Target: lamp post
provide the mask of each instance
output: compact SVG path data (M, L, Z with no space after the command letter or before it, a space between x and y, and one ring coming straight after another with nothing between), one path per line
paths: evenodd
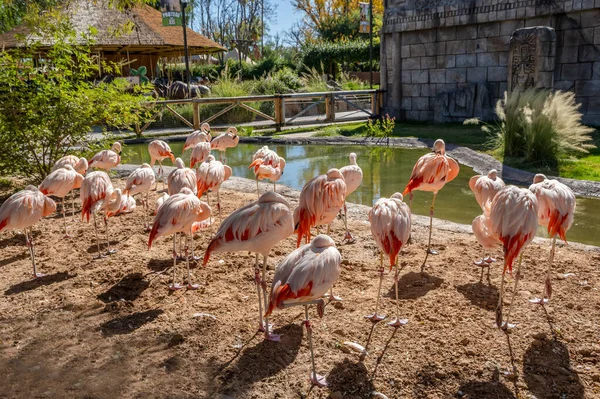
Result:
M184 51L184 55L186 71L187 89L187 97L191 99L190 80L191 80L189 64L188 49L187 43L186 20L186 16L185 11L188 4L190 0L180 0L182 8L182 23L183 31Z
M374 1L370 0L369 12L370 24L370 89L373 89L373 2Z

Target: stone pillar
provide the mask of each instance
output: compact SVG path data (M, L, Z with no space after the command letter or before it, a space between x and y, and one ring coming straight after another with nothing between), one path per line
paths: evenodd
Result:
M556 35L555 30L549 27L542 26L538 27L523 28L514 31L510 40L510 45L508 65L508 91L522 91L533 88L553 89L554 83L554 71L556 51Z
M402 90L402 71L401 48L402 37L400 32L394 32L391 36L391 43L386 47L387 57L391 57L391 64L393 67L389 69L387 86L386 88L388 91L386 96L388 100L386 112L391 116L399 118L404 117L401 114Z

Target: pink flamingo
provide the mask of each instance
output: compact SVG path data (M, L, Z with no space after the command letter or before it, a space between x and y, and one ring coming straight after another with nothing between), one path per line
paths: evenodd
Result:
M115 189L115 193L120 197L120 201L118 203L119 206L117 208L117 201L112 202L107 213L107 217L117 216L123 214L131 213L135 210L136 206L136 202L134 198L130 196L124 195L122 194L120 189Z
M268 309L265 316L269 316L275 308L281 309L301 305L305 306L305 319L304 323L307 329L312 365L311 382L319 387L328 386L325 377L317 374L315 364L312 340L312 330L308 314L308 305L316 304L319 317L323 317L325 304L322 297L334 284L340 276L341 255L336 248L333 240L328 235L317 235L311 243L295 250L291 253L280 263L276 269L272 285Z
M208 142L203 142L196 144L192 151L190 161L190 167L193 168L198 165L206 161L211 152L211 144Z
M222 183L230 178L232 174L232 169L228 166L220 162L215 160L214 156L209 155L207 161L202 163L196 172L197 178L197 194L200 199L205 192L207 197L207 202L210 204L208 192L211 190L216 189L217 195L217 208L219 213L219 217L221 217L221 210L219 192L220 187Z
M404 197L410 192L409 207L411 206L413 197L413 191L416 190L433 192L433 198L430 210L430 220L428 244L425 259L421 267L421 272L423 272L429 254L436 255L437 251L431 249L432 222L434 211L435 198L439 190L443 188L445 184L453 180L459 173L459 166L456 161L445 154L445 144L443 140L437 139L434 144L432 153L427 154L419 158L413 169L410 179L403 193Z
M290 236L294 232L293 217L289 203L280 195L274 192L267 192L256 201L236 210L223 221L219 229L207 248L204 258L205 267L212 253L246 251L255 252L255 278L259 307L259 331L265 331L265 338L269 340L278 340L278 336L269 333L268 318L263 325L263 317L260 286L262 286L265 311L267 307L266 282L266 271L269 252L276 244ZM259 257L262 253L263 258L262 281L259 275Z
M484 221L491 236L502 243L504 251L504 266L499 294L499 300L496 313L496 325L505 329L512 327L509 323L511 307L514 303L517 290L517 285L520 278L520 268L522 260L522 250L531 243L536 233L538 221L538 206L536 198L530 191L513 186L506 186L496 195L491 203L486 206ZM503 322L503 313L502 309L503 303L504 279L507 270L512 273L512 267L514 260L519 255L519 260L515 277L512 298L505 322Z
M39 189L44 195L55 196L62 199L62 209L63 221L65 233L65 237L69 237L67 230L65 211L65 197L73 190L81 187L81 186L85 177L76 172L70 165L66 164L63 168L56 169L47 176L40 185Z
M173 195L180 192L182 188L186 187L190 189L194 194L197 194L197 183L196 174L194 170L187 168L181 158L177 158L175 164L176 162L176 168L169 175L167 179L168 185L168 194Z
M363 176L362 169L358 166L356 160L357 156L354 152L349 154L350 165L345 166L340 169L340 171L344 177L346 185L346 198L355 191L362 184ZM355 241L352 236L348 228L347 223L347 208L345 200L344 202L344 222L346 231L345 236L345 240L351 243Z
M89 223L90 219L90 214L93 218L98 252L96 259L104 257L100 250L100 245L97 226L96 213L103 211L106 231L107 250L106 254L109 255L115 253L115 250L111 250L109 241L108 228L108 220L105 218L112 200L113 204L118 200L118 204L120 204L120 200L116 194L109 176L105 172L98 171L87 174L81 186L80 194L82 203L82 219Z
M574 219L576 204L576 199L574 193L569 187L558 181L553 179L547 179L545 175L541 174L536 174L532 184L528 189L536 196L538 203L538 221L539 225L546 227L549 235L552 239L552 244L546 278L542 298L535 298L530 301L536 303L543 304L548 302L552 294L552 290L550 274L555 254L555 244L557 235L567 244L566 233L572 225Z
M208 123L202 123L200 130L193 131L187 138L183 148L183 152L187 151L186 150L194 148L198 143L205 142L209 142L210 144L211 138L210 131L210 127Z
M188 254L190 237L191 237L191 246L193 247L193 239L192 228L194 223L203 221L210 217L211 211L210 206L197 198L191 190L187 188L183 188L180 192L171 196L165 200L158 210L154 220L153 226L149 236L148 249L150 250L154 241L159 237L166 236L173 234L173 281L169 288L171 290L177 290L182 288L182 285L176 283L176 264L177 260L176 243L176 236L178 232L186 235L186 245L185 249L188 274L188 289L196 289L200 287L196 284L192 284L192 280L189 265L189 258Z
M218 136L211 141L211 149L220 151L220 160L225 163L225 152L227 148L233 148L237 146L239 141L239 138L237 130L235 127L229 127L226 132Z
M56 209L56 205L54 201L46 196L34 186L28 185L25 189L18 192L9 197L0 207L0 232L7 230L18 229L25 229L26 244L29 250L33 268L33 274L34 278L43 277L44 275L37 272L35 258L35 249L33 241L33 235L32 226L38 222L43 218L54 213Z
M297 243L298 248L303 237L306 237L306 243L310 242L310 228L315 226L324 225L329 225L334 219L344 205L346 189L346 184L343 176L338 169L330 169L326 174L315 177L305 184L301 192L299 200L299 205L294 214L295 228L298 234Z
M276 191L276 183L282 176L286 163L284 158L279 156L275 151L269 149L268 146L264 146L255 153L253 157L253 161L247 169L254 169L254 173L256 178L257 188L257 194L260 198L259 184L259 180L268 179L273 182L273 191Z
M152 186L155 182L155 175L150 165L144 162L141 167L133 171L126 180L126 185L124 191L124 193L128 198L140 193L142 198L141 200L144 210L144 225L147 230L150 229L148 221L149 197L149 192ZM144 197L144 192L145 194L145 200Z
M97 168L107 170L109 170L117 166L121 162L120 154L122 150L120 142L114 142L110 150L103 150L97 153L94 157L89 160L89 168Z
M493 169L488 172L487 176L477 175L472 177L469 181L469 186L482 210L485 210L485 205L488 201L492 201L494 197L505 185L504 181L497 176L497 171ZM484 231L485 227L481 224L481 220L476 218L473 222L472 226L474 230L477 229L476 237L480 243L486 249L491 249L489 245L486 241L486 235ZM474 261L474 264L482 267L482 275L483 273L483 268L488 267L488 279L489 277L489 264L496 261L488 255L487 257L485 256L478 260ZM478 239L482 238L483 242Z
M484 209L484 214L477 216L472 223L472 231L480 245L485 249L492 250L498 247L501 243L492 233L490 230L489 217L489 210ZM489 262L484 259L481 264L475 263L477 265L481 266L480 282L482 281L484 269L487 265L487 278L488 284L491 284L490 275L490 268L491 264L495 259ZM487 209L491 205L491 201L487 201Z
M398 279L399 274L398 261L398 256L404 244L408 242L411 230L411 212L409 206L403 202L403 196L399 193L394 193L391 198L380 198L375 204L369 213L369 220L373 237L375 241L380 249L380 277L376 305L374 313L365 317L376 323L382 320L386 317L377 314L384 271L383 262L383 254L385 253L389 259L390 265L390 269L395 266L395 277L394 275L396 298L396 318L387 324L396 328L407 323L408 320L399 318Z
M173 163L175 162L175 158L173 153L169 145L165 141L159 140L155 140L149 143L148 149L151 159L150 165L153 169L154 164L158 161L159 165L158 175L161 179L163 184L163 190L164 188L164 172L162 162L165 159L170 158ZM158 185L158 180L157 178L155 190Z
M170 198L170 196L169 194L165 192L163 195L156 200L155 209L154 215L156 215L161 206L163 205L166 200Z
M87 159L83 157L79 158L73 155L68 155L59 159L54 165L51 171L64 167L66 165L70 165L78 174L85 175L89 166ZM74 190L71 191L72 205L72 215L74 218L75 212L75 204L74 206L75 198Z

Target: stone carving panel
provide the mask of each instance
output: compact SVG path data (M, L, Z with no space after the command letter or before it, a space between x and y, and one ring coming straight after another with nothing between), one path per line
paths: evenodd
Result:
M489 120L492 112L489 88L487 84L483 83L473 83L456 89L438 93L435 98L434 118L435 122L461 122L467 119L475 116L484 120Z
M556 34L553 28L547 27L533 27L519 29L514 32L510 40L508 79L508 88L509 92L516 91L523 91L532 88L553 88L553 74L555 62L556 46Z

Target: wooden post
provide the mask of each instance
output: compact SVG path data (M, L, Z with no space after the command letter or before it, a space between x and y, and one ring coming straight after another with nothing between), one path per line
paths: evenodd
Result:
M327 93L326 96L325 102L326 108L326 121L331 123L336 121L335 120L335 98L333 93Z
M192 104L193 106L193 122L194 130L200 130L200 120L199 107L199 103L194 101Z
M375 115L378 115L377 109L378 97L378 93L376 92L372 92L370 98L371 96L371 113Z
M280 132L282 127L285 123L285 119L283 107L284 99L280 96L275 96L274 100L273 98L274 103L275 121L275 127L277 132Z

